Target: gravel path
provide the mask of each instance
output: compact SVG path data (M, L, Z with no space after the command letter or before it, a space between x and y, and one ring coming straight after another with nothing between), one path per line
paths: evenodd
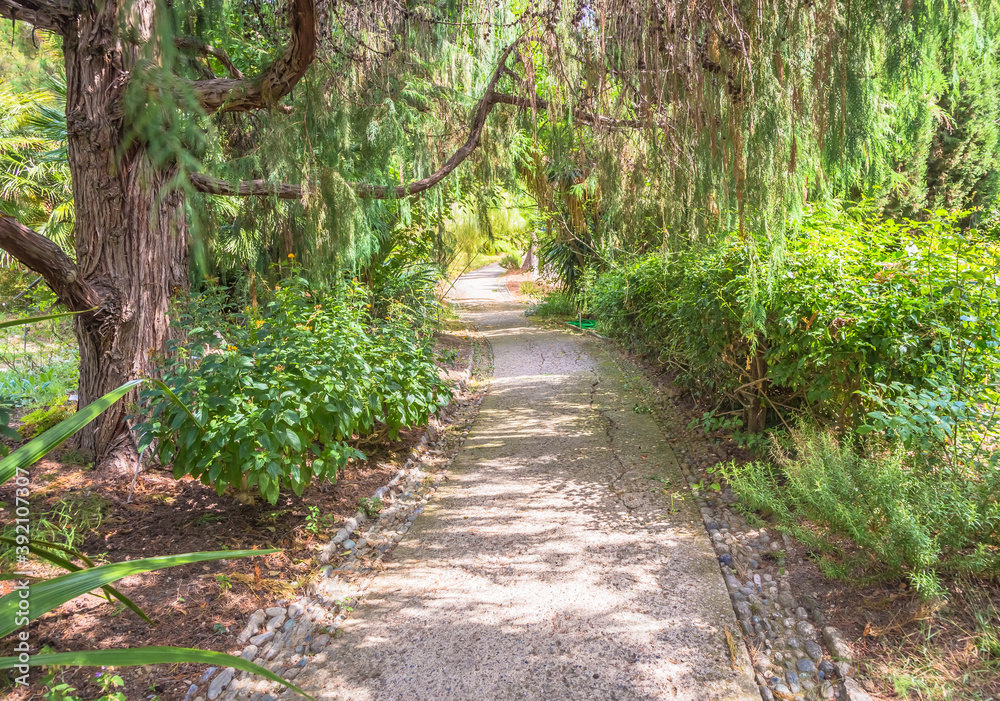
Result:
M342 624L343 632L313 662L307 690L326 700L377 701L435 699L760 699L723 578L696 506L689 498L671 500L667 493L683 493L684 478L666 440L635 392L595 340L580 334L540 328L523 317L523 308L502 296L496 284L499 267L491 266L460 278L451 295L493 347L493 381L470 434L436 493L369 588L363 604Z

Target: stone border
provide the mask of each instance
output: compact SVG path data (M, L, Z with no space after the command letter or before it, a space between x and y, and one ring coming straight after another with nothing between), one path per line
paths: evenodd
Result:
M733 508L740 500L729 487L716 492L709 485L718 479L706 469L729 458L725 449L711 443L705 436L692 436L678 417L673 417L657 406L654 412L681 467L687 490L696 500L705 528L716 554L754 668L755 678L763 701L802 699L846 699L850 701L872 701L870 697L852 676L856 671L852 649L839 629L826 623L820 604L815 594L805 593L795 597L785 574L791 565L784 561L784 553L795 541L785 533L776 539L764 528L754 528ZM643 373L643 378L650 386L648 368L627 358L618 343L590 330L586 332L607 344L622 360Z
M392 498L392 504L372 520L361 510L347 520L316 558L323 566L302 594L291 600L279 600L272 606L254 611L235 641L244 647L240 655L299 685L315 671L308 666L311 657L325 650L355 604L361 599L380 569L380 562L404 536L436 489L471 428L485 394L485 387L462 401L454 402L440 412L442 418L432 417L421 439L402 468L389 482L375 490L371 498ZM220 670L210 666L187 691L183 701L273 701L289 692L281 685L230 667ZM474 373L490 367L491 350L487 341L470 330L473 346L468 365L457 378L460 389L467 394ZM451 423L464 424L453 442L443 426ZM479 359L483 349L487 358Z

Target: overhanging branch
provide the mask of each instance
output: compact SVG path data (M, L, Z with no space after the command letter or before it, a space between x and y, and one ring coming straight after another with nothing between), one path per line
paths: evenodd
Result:
M55 293L60 301L72 311L85 311L99 306L103 295L93 286L79 278L77 267L69 257L52 241L10 217L0 215L0 247L30 269L40 274Z
M0 16L16 21L23 21L32 25L37 28L52 31L62 35L66 33L66 27L75 17L72 1L64 0L0 0Z
M202 55L214 57L224 66L229 74L230 78L241 80L246 78L233 63L227 53L208 44L196 37L190 36L175 36L173 42L178 49L192 51Z
M196 98L208 114L218 112L248 111L272 107L298 83L314 59L316 46L315 0L289 0L289 25L291 36L288 45L280 57L260 75L248 78L218 78L194 81L192 85Z
M424 178L400 186L374 185L363 183L348 183L357 196L364 199L397 199L420 193L434 186L446 177L474 152L479 145L487 117L496 104L505 104L525 108L548 110L552 107L550 103L537 97L533 99L495 92L496 86L501 76L510 72L505 63L518 42L514 42L504 51L481 100L474 114L466 141L436 172ZM200 192L224 196L263 197L274 197L279 199L300 200L303 196L303 186L298 184L270 182L262 179L230 182L202 174L192 174L189 178L192 185ZM601 128L614 129L635 129L653 126L666 127L665 123L643 120L617 119L595 114L578 108L571 111L578 122Z
M217 195L251 197L255 196L294 200L303 198L303 188L300 184L275 183L260 179L256 180L240 181L233 183L206 175L195 173L189 176L189 180L196 190L204 193Z

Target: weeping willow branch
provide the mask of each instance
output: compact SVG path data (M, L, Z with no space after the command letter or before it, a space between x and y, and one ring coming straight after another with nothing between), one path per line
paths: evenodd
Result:
M496 92L496 85L502 75L510 73L505 63L520 39L508 46L502 54L485 92L475 112L466 141L437 171L427 177L399 186L374 185L363 183L348 183L357 196L366 199L397 199L420 193L436 185L452 172L478 148L487 118L496 105L504 104L525 108L548 110L552 107L550 103L537 97L533 99ZM304 191L301 184L273 182L261 179L231 182L203 174L190 174L189 179L194 188L203 193L225 196L256 197L273 197L279 199L302 200ZM646 120L616 119L574 108L573 115L578 122L601 128L614 129L638 129L655 125L665 128L665 124Z
M192 87L196 98L208 115L217 112L243 112L272 107L297 84L311 64L315 56L317 38L315 0L290 0L289 13L290 40L282 55L261 75L247 78L217 78L194 81Z

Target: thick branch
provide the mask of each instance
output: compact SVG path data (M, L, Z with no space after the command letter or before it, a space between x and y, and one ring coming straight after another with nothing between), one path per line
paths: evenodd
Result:
M247 111L271 107L291 91L305 73L314 59L316 46L315 0L290 0L289 13L290 40L282 55L259 76L241 79L221 78L194 81L193 88L196 97L207 113L238 111Z
M253 196L270 197L275 197L279 199L302 199L303 189L301 185L284 183L274 183L264 180L250 180L233 183L206 175L194 173L188 177L195 189L203 193L226 196L238 196L249 197Z
M517 42L505 50L481 100L469 129L467 140L436 172L424 178L399 186L373 185L361 183L349 183L359 198L374 199L402 198L431 188L450 174L478 147L487 117L496 104L507 104L520 107L547 110L551 107L550 103L537 97L533 100L495 92L496 84L501 76L510 72L506 65L506 61ZM251 180L232 183L202 174L193 174L188 178L197 191L217 195L275 197L279 199L303 199L303 186L296 184L271 182L264 180ZM653 125L666 126L662 123L645 120L622 120L594 114L580 109L573 109L574 119L582 123L609 129L642 128Z
M379 199L400 198L419 193L434 186L452 172L478 147L487 117L497 102L495 88L500 78L506 69L506 61L520 40L520 38L506 48L501 55L496 68L488 84L471 123L467 140L434 174L402 186L371 185L359 183L351 184L358 198Z
M233 63L227 53L208 44L196 37L188 36L176 36L173 41L175 46L179 49L193 51L202 55L214 57L225 67L231 78L243 80L245 77Z
M59 300L72 311L85 311L100 305L102 297L98 290L86 282L78 278L78 270L70 258L52 241L10 217L0 215L0 247L18 260L22 264L41 275L56 294Z
M466 142L434 174L403 186L391 186L350 183L358 197L370 199L400 198L421 192L434 186L450 173L478 147L487 116L495 104L495 87L505 68L506 60L518 42L513 42L503 53L475 113ZM192 174L188 179L197 190L211 194L235 196L273 196L282 199L302 199L302 187L298 185L255 180L231 183L201 174Z
M32 25L37 28L48 30L61 34L66 34L66 27L75 17L71 2L67 0L0 0L0 16L16 21L23 21Z

